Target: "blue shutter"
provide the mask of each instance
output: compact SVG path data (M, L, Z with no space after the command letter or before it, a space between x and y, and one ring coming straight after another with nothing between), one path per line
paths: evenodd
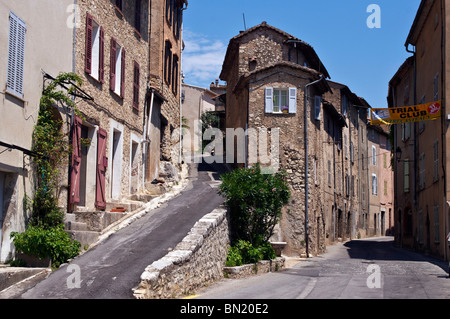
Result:
M265 88L265 113L273 113L273 89L272 87L269 87Z
M297 88L293 87L294 88L289 88L289 113L294 114L297 112Z
M25 44L25 40L26 26L24 21L22 20L12 12L10 12L9 25L9 36L8 55L7 78L7 90L12 93L22 98L23 98L23 88L24 66Z

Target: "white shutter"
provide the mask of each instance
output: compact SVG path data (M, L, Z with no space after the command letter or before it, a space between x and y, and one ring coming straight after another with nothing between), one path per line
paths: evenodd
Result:
M315 101L314 105L315 117L316 120L320 120L321 118L321 104L322 100L321 96L315 96Z
M7 81L7 90L12 93L20 97L23 97L23 87L24 65L25 43L25 37L26 29L25 22L18 17L12 12L10 12L9 27L9 35L8 58Z
M265 88L265 113L273 113L273 89L272 87L269 87Z
M293 87L294 88L289 88L289 113L292 114L296 114L297 110L297 88Z

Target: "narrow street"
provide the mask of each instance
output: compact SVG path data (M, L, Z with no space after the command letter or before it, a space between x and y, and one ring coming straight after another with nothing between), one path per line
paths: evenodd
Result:
M327 253L321 256L303 260L293 267L283 271L259 275L244 279L235 280L227 279L197 293L197 299L410 299L450 299L450 282L447 271L447 263L422 255L393 247L393 237L382 237L362 240L356 240L332 246L327 248Z
M191 164L189 168L189 175L190 183L179 195L157 209L148 213L128 226L120 230L91 250L73 260L70 264L78 266L81 282L80 288L70 287L71 277L74 268L70 268L66 265L55 271L46 279L22 295L22 299L127 299L132 298L132 288L136 287L145 268L153 262L163 257L168 251L172 249L183 239L198 220L222 204L223 200L217 193L217 185L218 175L224 172L223 166L215 164L211 165L203 163L201 164Z

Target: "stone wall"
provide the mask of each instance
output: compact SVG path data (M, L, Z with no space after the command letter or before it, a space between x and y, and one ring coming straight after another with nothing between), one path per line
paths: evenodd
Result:
M169 253L166 256L147 267L141 276L141 281L137 287L133 289L133 293L136 299L167 299L179 297L180 295L188 294L213 282L224 278L223 267L225 263L228 249L230 243L227 213L226 209L221 208L215 210L198 221L191 230L189 234Z

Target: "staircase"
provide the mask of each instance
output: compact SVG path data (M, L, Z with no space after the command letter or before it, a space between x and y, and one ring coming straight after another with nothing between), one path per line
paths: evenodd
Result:
M135 201L132 203L121 204L113 203L107 203L106 210L104 211L91 211L93 212L78 211L68 214L66 214L64 223L66 232L70 235L73 240L76 240L81 243L81 250L87 250L89 246L98 241L99 237L107 227L125 218L129 215L141 209L144 205L144 201Z

